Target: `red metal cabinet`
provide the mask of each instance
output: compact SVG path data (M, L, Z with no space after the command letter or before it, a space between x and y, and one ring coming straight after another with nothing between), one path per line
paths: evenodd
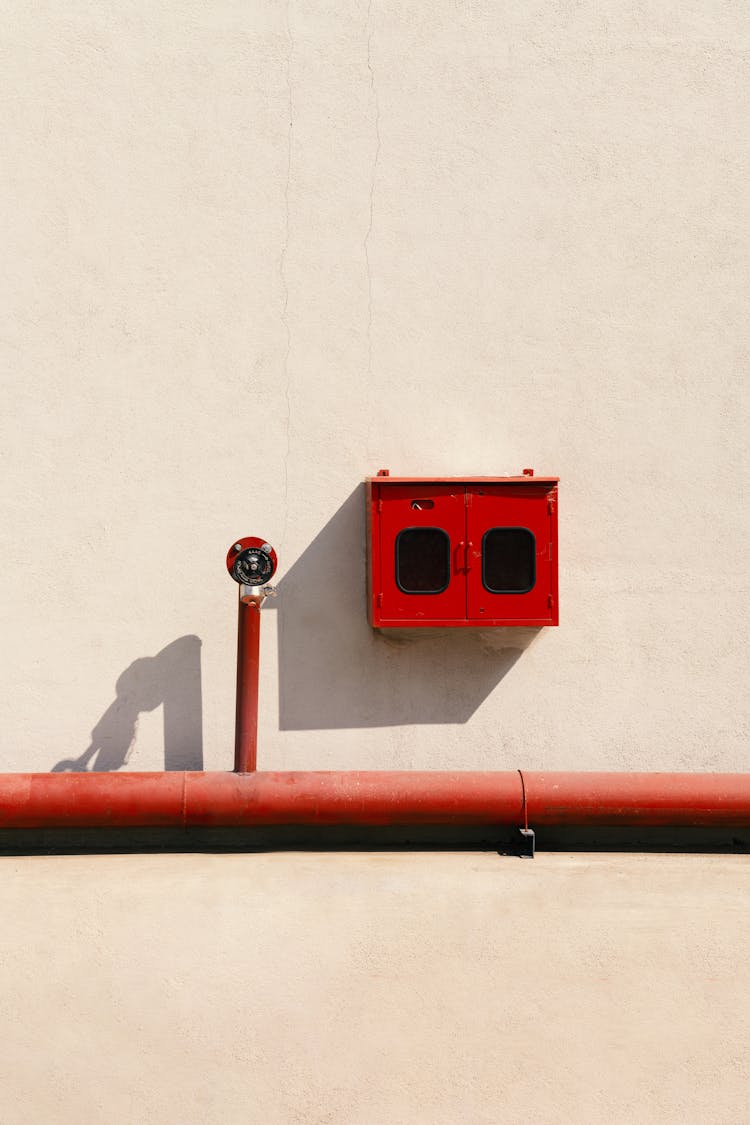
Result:
M557 552L557 477L536 477L526 472L522 477L490 478L397 478L382 474L367 480L368 608L370 624L376 627L472 626L476 627L558 625Z

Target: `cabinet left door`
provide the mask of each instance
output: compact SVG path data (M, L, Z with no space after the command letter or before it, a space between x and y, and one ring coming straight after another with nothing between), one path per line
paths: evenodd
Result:
M467 611L465 564L466 538L466 490L460 486L416 483L381 486L375 515L379 529L379 556L373 571L373 577L379 623L384 626L395 625L426 626L465 620Z

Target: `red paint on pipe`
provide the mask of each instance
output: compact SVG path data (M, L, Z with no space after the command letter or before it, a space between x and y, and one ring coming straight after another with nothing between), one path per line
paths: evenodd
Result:
M235 772L242 773L255 771L257 763L258 700L260 636L260 609L261 599L254 597L242 598L243 587L240 587L238 610L237 686L236 693L235 756Z
M146 773L0 774L0 827L9 827L214 825L222 826L283 825L381 825L514 823L521 809L518 773L356 772Z
M141 773L0 774L0 828L212 825L217 826L320 825L378 826L445 825L503 826L524 824L522 780L518 772L355 772ZM523 771L529 825L711 826L750 827L750 774L714 774L541 773Z
M750 825L750 774L681 773L524 772L529 824L613 826L712 826L721 825L743 827Z
M186 774L181 772L147 773L109 773L84 772L51 774L0 774L0 828L140 826L167 826L181 824Z
M205 825L357 825L378 826L401 825L470 825L515 823L521 811L520 787L517 773L427 772L259 772L249 778L231 774L189 774L186 789L187 823Z

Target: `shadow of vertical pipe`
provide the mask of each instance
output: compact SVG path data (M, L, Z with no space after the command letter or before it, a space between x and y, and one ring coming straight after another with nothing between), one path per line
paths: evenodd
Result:
M166 771L192 770L203 770L203 756L201 654L201 641L198 636L188 635L177 640L165 647L155 659L160 660L163 689L164 767Z
M138 715L163 707L164 751L164 770L203 770L201 639L188 634L173 641L154 656L137 659L121 674L116 683L116 697L93 728L89 745L77 759L64 759L53 766L51 772L110 771L118 770L127 763L135 745Z

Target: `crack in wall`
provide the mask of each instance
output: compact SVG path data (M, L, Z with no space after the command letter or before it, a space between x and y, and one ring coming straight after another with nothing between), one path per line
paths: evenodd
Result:
M284 191L284 237L279 262L279 272L283 298L281 318L286 340L282 364L282 378L286 407L285 430L285 449L283 461L283 507L284 513L280 543L281 548L285 545L288 525L288 492L289 478L288 467L291 444L291 416L292 412L291 389L291 376L289 364L291 349L291 329L288 317L289 289L287 270L287 261L290 238L290 196L293 124L293 96L291 76L291 69L294 46L290 20L290 4L288 0L285 7L285 26L287 39L286 72L288 131L287 164Z
M374 195L381 147L380 124L380 107L372 60L372 44L373 32L370 25L373 0L369 0L365 25L365 30L367 37L367 66L370 78L371 98L374 110L375 149L371 173L369 197L369 221L363 244L367 278L367 387L366 391L367 411L367 430L366 449L367 455L371 460L370 441L372 410L373 354L372 338L373 316L373 296L372 273L369 246L373 228L374 214Z

